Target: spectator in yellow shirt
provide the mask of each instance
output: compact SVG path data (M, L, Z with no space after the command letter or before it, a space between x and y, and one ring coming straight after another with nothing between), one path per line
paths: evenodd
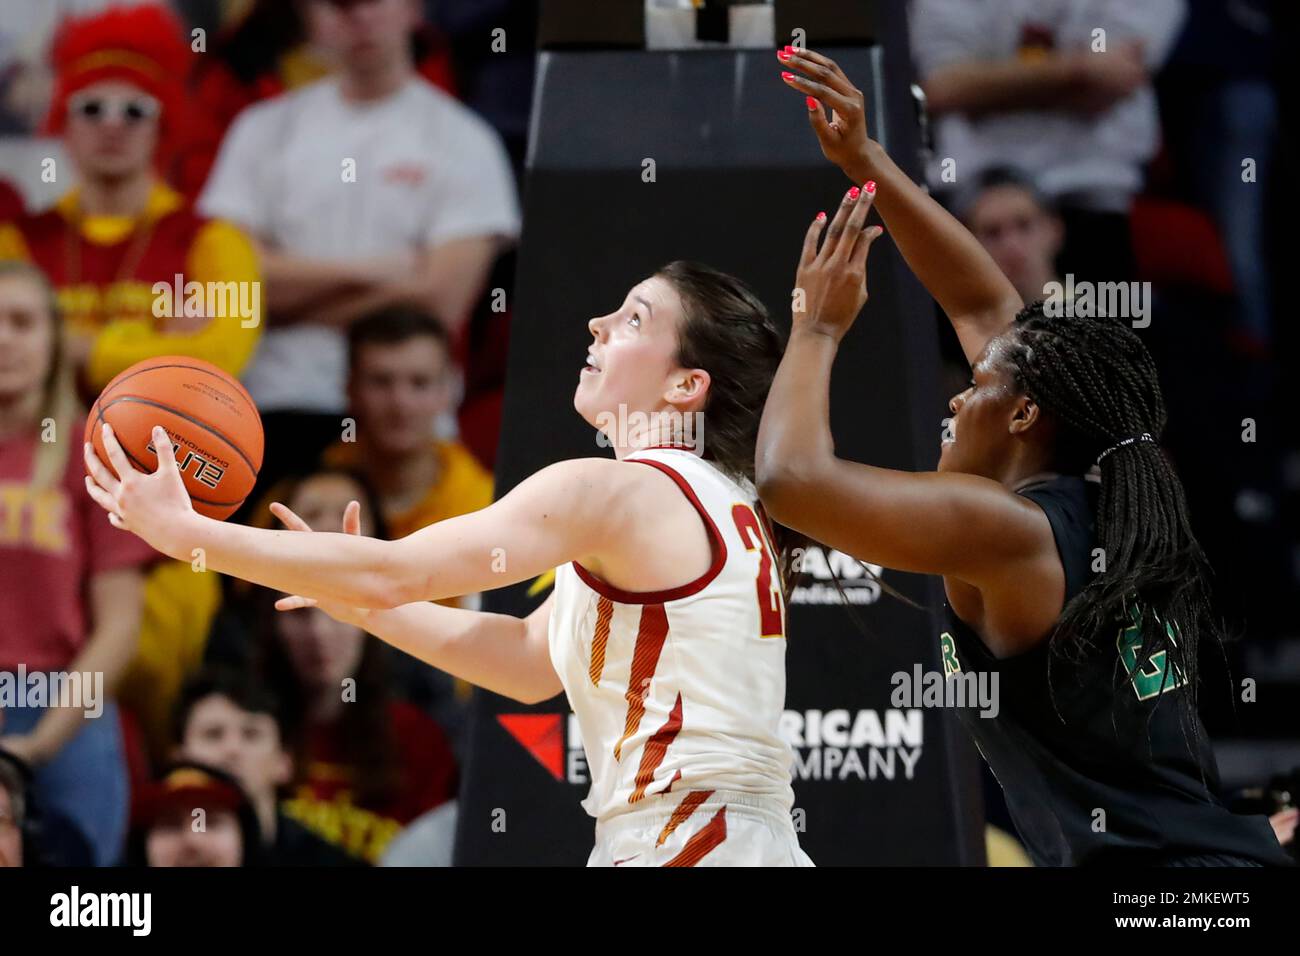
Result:
M359 320L349 329L349 418L343 419L341 439L323 452L324 465L358 471L367 478L378 494L383 519L391 538L400 538L435 522L485 507L492 502L492 477L460 442L437 438L438 425L454 411L454 374L445 330L432 316L414 307L400 306L377 311Z

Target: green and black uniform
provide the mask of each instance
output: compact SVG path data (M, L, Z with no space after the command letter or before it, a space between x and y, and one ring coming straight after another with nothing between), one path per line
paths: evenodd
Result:
M1140 645L1137 629L1116 625L1112 634L1098 635L1095 654L1082 664L1058 656L1051 662L1052 691L1048 685L1048 641L1023 654L997 661L977 634L946 607L948 627L941 637L945 671L998 672L999 709L996 717L981 717L979 707L957 709L1003 789L1010 813L1034 865L1193 864L1290 865L1266 818L1234 815L1217 798L1218 769L1198 718L1196 739L1181 719L1176 695L1184 693L1177 673L1167 673L1163 654L1155 655L1147 668L1128 679ZM1092 573L1096 485L1076 477L1057 477L1019 492L1040 506L1049 519L1065 573L1067 602L1085 587Z

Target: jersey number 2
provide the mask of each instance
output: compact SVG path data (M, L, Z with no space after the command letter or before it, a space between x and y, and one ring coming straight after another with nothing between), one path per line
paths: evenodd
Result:
M756 581L757 601L760 615L762 638L784 637L783 618L783 603L779 583L773 572L772 556L758 517L750 506L737 503L732 508L733 520L747 551L757 551L759 555L759 565Z

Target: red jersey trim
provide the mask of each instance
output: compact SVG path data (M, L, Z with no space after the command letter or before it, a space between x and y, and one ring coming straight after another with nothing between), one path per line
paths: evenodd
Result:
M618 603L629 604L659 604L682 599L700 592L718 576L726 562L727 552L725 541L715 524L687 481L676 470L661 462L652 460L631 458L627 460L654 467L673 479L704 521L713 553L713 562L707 571L694 581L672 589L648 592L629 592L615 587L599 579L576 561L571 563L579 578L598 594Z
M690 452L697 457L702 457L697 451L695 446L683 444L676 444L669 443L665 444L660 444L638 449L634 453L639 453L652 450L677 450Z

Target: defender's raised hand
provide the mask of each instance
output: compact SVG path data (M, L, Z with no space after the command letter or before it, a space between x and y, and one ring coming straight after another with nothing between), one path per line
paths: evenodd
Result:
M974 364L990 339L1004 331L1023 304L1017 291L976 238L888 156L883 147L869 136L862 94L833 60L815 52L787 47L777 54L785 84L809 97L809 118L825 156L841 168L856 185L875 180L881 192L877 211L889 229L894 244L910 268L949 317L968 360ZM833 110L828 122L823 107Z
M864 94L853 85L834 60L814 51L787 46L776 54L783 67L782 78L792 88L805 94L810 122L826 158L837 165L856 183L862 183L870 173L868 156L869 136L865 112ZM831 110L830 119L824 113L827 105Z
M793 303L793 328L826 334L838 341L845 334L861 311L868 297L866 285L866 259L871 243L884 231L879 225L864 229L865 221L875 196L875 184L869 181L863 188L853 187L847 192L827 231L825 215L819 214L807 231L796 277L796 288ZM817 248L824 230L825 238Z

